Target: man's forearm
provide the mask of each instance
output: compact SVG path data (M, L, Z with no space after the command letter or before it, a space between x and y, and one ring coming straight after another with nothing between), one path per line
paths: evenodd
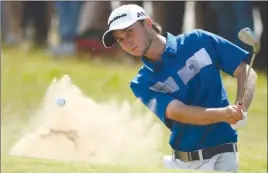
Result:
M167 118L172 119L176 121L179 121L183 123L193 124L200 125L206 125L215 123L220 122L222 121L221 116L221 109L219 108L205 108L193 106L183 105L178 101L174 100L168 106L166 114Z
M243 110L246 111L247 111L251 103L254 96L256 85L257 79L257 75L254 70L251 69L248 80L246 86L245 92L244 93L244 97L242 101L243 103ZM239 98L240 98L242 93L244 89L244 84L246 76L246 69L245 72L240 74L237 78L237 92L236 103L237 103ZM248 66L247 67L248 69Z

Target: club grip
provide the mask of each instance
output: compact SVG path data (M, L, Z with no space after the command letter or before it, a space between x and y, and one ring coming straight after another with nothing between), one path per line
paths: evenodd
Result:
M238 106L238 110L241 110L243 105L242 101L241 103L240 101L237 106Z

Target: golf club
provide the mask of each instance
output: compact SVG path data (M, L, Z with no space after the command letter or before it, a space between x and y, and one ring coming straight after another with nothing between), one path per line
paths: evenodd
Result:
M241 109L242 103L243 105L243 100L246 88L249 75L256 55L259 52L260 48L260 44L259 39L258 39L256 34L249 28L244 28L240 30L238 34L238 38L244 43L252 47L253 48L253 52L252 59L251 59L249 67L246 73L246 77L243 90L241 96L238 101L238 105Z

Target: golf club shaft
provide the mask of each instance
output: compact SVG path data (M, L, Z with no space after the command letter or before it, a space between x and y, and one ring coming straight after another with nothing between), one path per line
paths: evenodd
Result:
M252 68L253 63L256 55L257 54L253 53L252 59L251 59L249 67L246 73L246 79L245 77L244 87L242 91L241 95L238 101L239 110L240 108L241 110L241 106L242 106L245 93L247 86L247 84L250 72Z

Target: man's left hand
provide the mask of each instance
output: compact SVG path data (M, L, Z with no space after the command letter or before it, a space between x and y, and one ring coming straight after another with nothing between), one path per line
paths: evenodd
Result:
M247 119L247 112L245 112L241 110L243 113L243 119L237 122L236 124L232 124L231 127L236 130L239 128L240 128L246 125Z

